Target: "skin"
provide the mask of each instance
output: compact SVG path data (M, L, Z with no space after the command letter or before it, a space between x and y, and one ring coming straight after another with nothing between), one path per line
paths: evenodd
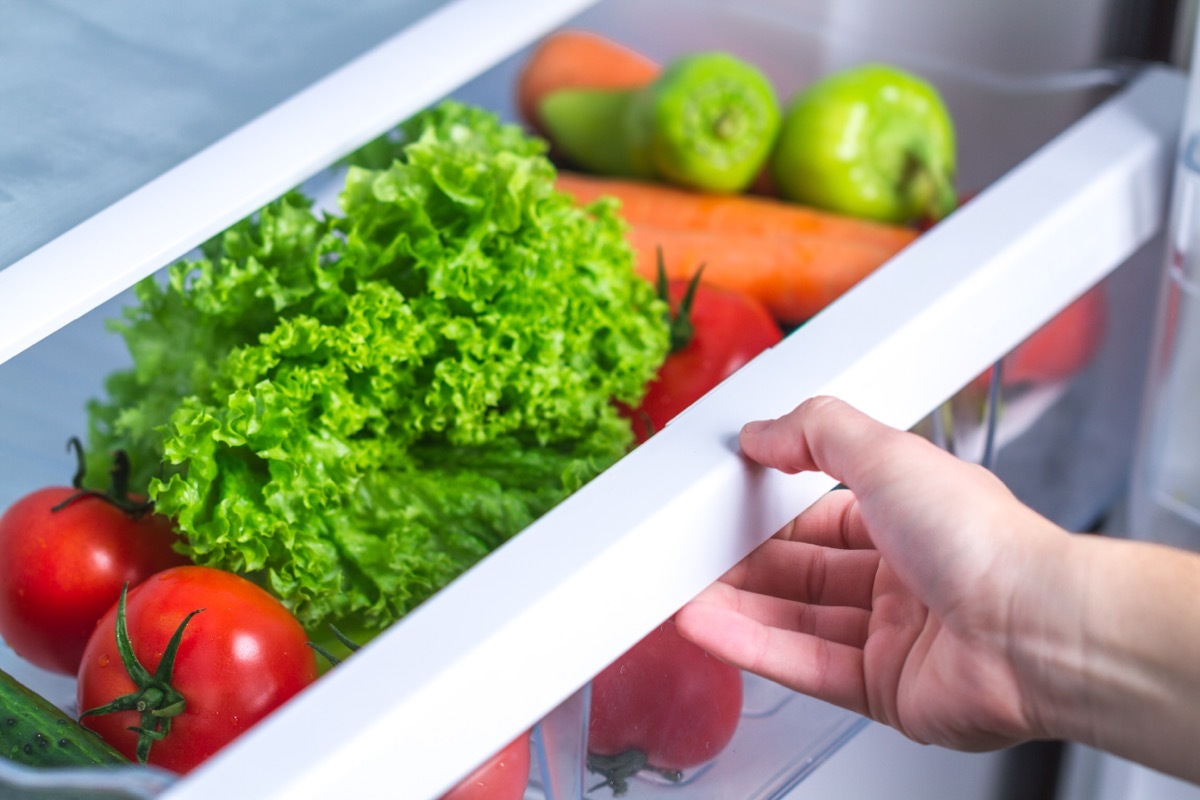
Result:
M680 634L734 665L890 725L916 741L979 752L1042 737L1078 741L1198 783L1200 763L1193 750L1200 733L1200 555L1144 542L1068 533L1020 503L990 472L957 459L917 436L889 428L833 398L814 398L778 420L748 423L739 436L744 454L754 462L789 473L819 469L849 487L826 495L676 615Z

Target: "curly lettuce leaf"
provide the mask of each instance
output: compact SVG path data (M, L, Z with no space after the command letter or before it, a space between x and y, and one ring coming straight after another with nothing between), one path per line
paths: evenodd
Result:
M117 327L127 342L135 366L110 376L106 398L91 405L93 453L126 447L157 507L177 520L195 561L248 574L273 589L310 629L331 621L358 631L378 630L410 610L627 452L632 435L613 403L636 404L668 351L662 305L649 284L636 276L616 206L602 201L583 210L554 189L555 173L540 143L482 111L448 101L400 127L401 152L381 169L350 167L341 199L342 215L323 218L299 192L285 196L205 245L202 258L172 265L165 284L147 281Z
M344 164L379 170L387 168L396 160L405 160L405 148L428 131L439 140L456 142L456 146L482 148L490 152L505 151L524 156L534 157L545 154L550 147L545 140L528 134L517 125L497 125L495 116L484 109L456 102L444 102L405 122L361 147L343 160Z

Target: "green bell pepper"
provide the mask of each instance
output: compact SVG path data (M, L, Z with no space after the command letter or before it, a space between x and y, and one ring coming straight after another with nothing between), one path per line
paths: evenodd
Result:
M936 221L953 210L957 202L954 184L956 165L956 136L950 113L936 89L925 80L897 68L880 64L867 64L840 71L812 83L793 98L785 111L783 123L770 163L770 174L778 192L786 199L837 213L892 223Z
M728 54L716 52L686 55L671 62L653 83L635 90L567 89L553 92L543 100L538 113L556 150L578 166L607 176L658 180L694 189L718 192L738 192L750 185L768 161L779 127L781 114L773 86L758 69Z

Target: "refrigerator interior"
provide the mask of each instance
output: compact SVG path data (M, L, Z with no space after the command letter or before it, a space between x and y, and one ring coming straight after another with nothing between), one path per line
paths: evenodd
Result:
M977 196L868 281L697 405L694 410L495 554L353 660L197 773L184 781L137 769L122 777L130 796L205 797L240 787L262 796L315 796L350 773L367 785L388 747L362 746L366 737L424 746L427 754L460 743L460 755L422 757L430 779L413 783L415 796L432 796L522 727L535 725L535 762L529 798L603 797L582 767L588 678L830 484L822 481L746 486L727 438L746 417L780 413L815 390L835 390L897 425L916 428L968 459L986 461L1026 500L1069 528L1087 529L1122 492L1140 385L1161 252L1161 205L1181 80L1172 72L1090 67L1096 54L1081 42L1072 63L1032 64L1032 71L1008 72L969 53L938 51L856 30L833 6L760 3L604 0L567 23L602 32L662 60L696 49L727 49L761 66L784 98L816 76L864 60L887 60L927 76L941 89L959 127L960 190ZM123 290L0 364L0 508L38 486L59 482L71 468L62 443L86 428L85 402L100 392L105 375L129 361L120 339L104 328L131 296ZM630 797L782 798L863 727L859 718L746 675L747 699L739 731L729 751L676 784L640 778ZM1099 281L1108 307L1101 348L1084 370L1063 381L1006 386L990 397L974 377ZM299 742L293 732L318 719L338 718L330 709L397 669L404 652L432 643L429 665L401 675L413 686L332 752L326 735ZM698 556L669 579L635 567L626 586L597 590L602 565L623 552L677 553L684 537L674 530L694 525ZM607 509L591 526L612 528L575 553L548 547L555 526L564 527L605 507L604 496L674 470L658 498L636 493L630 510ZM449 93L513 119L511 85L528 51L519 50ZM520 643L523 651L499 672L522 688L503 698L464 693L456 709L438 707L452 678L475 684L483 663ZM436 634L436 623L470 612L472 592L505 585L505 568L531 575L526 597L504 600L456 633ZM73 706L73 681L36 670L2 648L0 665L67 709ZM529 633L549 619L549 604L567 608L589 632L569 631L553 646ZM1072 235L1116 220L1115 231L1070 256ZM440 727L404 732L402 716L436 711L448 720ZM1117 104L1051 149L1042 147L1108 99ZM322 170L304 184L332 204L339 174ZM269 766L311 764L286 785ZM953 332L969 325L978 335L956 342ZM479 634L498 622L495 643ZM1062 272L1051 275L1057 260L1073 261ZM349 148L361 129L340 140ZM268 766L251 777L254 762Z

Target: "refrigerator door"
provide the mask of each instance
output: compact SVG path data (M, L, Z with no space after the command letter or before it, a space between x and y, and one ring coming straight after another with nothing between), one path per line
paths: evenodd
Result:
M970 77L945 72L946 91L962 102L964 136L982 155L967 168L981 193L833 305L720 386L678 419L212 760L165 790L169 798L371 796L378 786L403 781L402 797L434 798L511 739L578 695L591 677L834 484L824 475L783 476L750 469L736 452L735 433L746 419L780 415L815 393L839 395L893 426L911 427L1062 309L1152 241L1162 227L1185 80L1173 70L1150 67L1084 118L1012 168L1028 151L995 131L1029 102L1065 114L1054 91L1029 100L1009 85L982 87ZM585 4L460 0L431 13L412 27L224 136L0 271L0 387L0 408L11 423L0 440L21 443L5 452L6 487L32 479L16 454L33 457L40 401L79 406L62 377L84 374L99 381L120 345L98 335L120 299L97 306L414 110L447 92ZM706 3L677 41L710 42L722 33L731 46L792 80L853 61L857 51L836 36L811 51L795 44L803 32L765 14L746 27L741 3ZM631 37L657 38L674 5L612 2ZM771 779L761 796L776 796L836 744L836 736L799 755L812 763ZM841 715L828 730L847 732L857 721ZM733 797L739 776L709 796ZM453 43L464 58L438 60ZM46 422L56 449L59 429Z

